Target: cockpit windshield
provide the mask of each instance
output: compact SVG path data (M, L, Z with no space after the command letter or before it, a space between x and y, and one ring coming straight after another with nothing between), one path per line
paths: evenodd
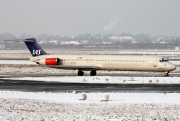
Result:
M163 59L158 61L160 62L168 62L168 60L164 58L161 58Z

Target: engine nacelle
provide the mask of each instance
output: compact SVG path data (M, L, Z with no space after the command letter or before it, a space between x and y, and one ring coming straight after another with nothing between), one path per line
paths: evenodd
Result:
M47 59L42 59L36 62L37 64L46 65L56 65L60 64L60 59L58 58L45 58Z

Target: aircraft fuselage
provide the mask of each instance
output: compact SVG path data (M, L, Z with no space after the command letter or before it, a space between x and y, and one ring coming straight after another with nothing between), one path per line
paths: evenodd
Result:
M32 57L31 60L35 62L44 58L58 58L60 59L60 63L57 65L68 66L96 66L100 68L98 69L95 70L108 70L125 71L149 71L166 72L173 71L175 68L175 66L171 63L161 57L157 56L132 56L126 55L128 56L116 55L44 55L42 56ZM81 70L94 70L96 69L85 69L85 68Z

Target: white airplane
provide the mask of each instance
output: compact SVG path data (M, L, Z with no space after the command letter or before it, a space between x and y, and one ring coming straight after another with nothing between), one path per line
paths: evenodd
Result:
M168 60L162 57L156 56L142 56L122 55L52 55L48 54L40 47L35 38L28 38L30 39L25 39L23 40L25 43L30 52L33 57L30 58L30 61L35 62L40 65L44 65L52 68L63 69L73 69L78 70L78 76L83 76L84 72L82 71L90 71L90 76L95 76L97 70L101 70L120 71L137 71L158 72L165 72L165 76L169 76L169 72L174 70L177 68L172 63L168 62Z

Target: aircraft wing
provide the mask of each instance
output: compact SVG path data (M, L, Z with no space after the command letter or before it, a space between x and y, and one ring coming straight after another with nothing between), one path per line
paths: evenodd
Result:
M70 66L56 65L52 65L47 67L62 69L76 69L89 70L95 69L96 70L100 69L100 67L96 66Z

